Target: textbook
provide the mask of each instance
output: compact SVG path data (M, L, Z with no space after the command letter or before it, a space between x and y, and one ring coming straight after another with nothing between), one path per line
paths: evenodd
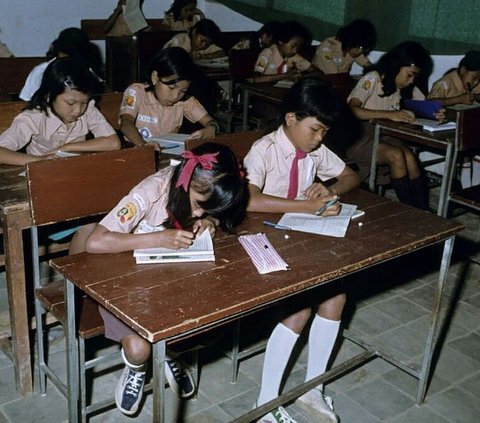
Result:
M185 151L185 141L191 137L189 134L180 134L176 133L174 134L163 134L157 137L151 137L144 140L147 142L155 142L159 144L163 153L179 155Z
M435 120L423 119L417 118L414 123L414 124L419 125L421 125L424 130L431 132L443 131L452 130L456 129L456 123L451 121L447 122L439 122Z
M427 119L435 119L435 115L442 107L441 102L434 100L418 100L408 99L404 101L404 107L409 110L413 112L416 116Z
M211 261L215 261L215 256L213 246L213 242L209 231L205 230L200 236L196 238L190 247L185 249L178 249L158 248L138 249L134 250L133 255L135 258L137 264L168 263L190 262Z

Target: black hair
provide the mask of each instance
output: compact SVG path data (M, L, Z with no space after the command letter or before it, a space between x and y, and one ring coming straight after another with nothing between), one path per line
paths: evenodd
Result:
M466 54L461 60L458 67L463 67L468 71L479 71L480 69L480 51L470 50L472 51L467 52Z
M61 94L68 89L72 89L88 95L92 93L97 84L95 78L87 67L80 61L74 58L68 57L56 59L50 63L44 72L39 89L35 92L30 101L27 109L37 109L42 111L48 115L48 108L53 109L53 103L57 96Z
M265 23L257 32L257 33L259 37L264 34L267 34L272 36L274 44L275 42L276 44L278 37L278 35L280 31L279 28L281 27L281 23L278 21L273 20Z
M370 71L376 71L382 76L383 93L382 97L387 97L393 94L397 89L395 83L395 79L401 68L408 66L415 66L419 68L421 72L420 77L428 76L431 72L433 67L433 62L428 51L419 43L412 41L406 41L397 45L380 57L377 63L368 69ZM402 90L402 98L410 98L414 85L414 84Z
M190 34L193 34L193 31L206 37L213 42L217 40L220 34L220 29L215 23L215 22L209 19L202 19L195 24L190 30Z
M369 21L365 19L358 19L353 21L349 24L339 29L337 33L336 37L342 44L342 49L345 51L354 48L362 47L362 51L366 54L372 50L376 43L377 34L374 25Z
M238 225L244 219L248 200L247 180L241 175L238 162L232 151L227 146L211 142L193 148L191 152L198 156L217 153L216 157L217 163L213 163L213 168L210 170L204 169L201 165L197 165L192 175L189 187L202 194L206 195L207 199L197 204L204 209L205 213L220 220L222 228L231 232L234 226ZM182 186L174 187L187 161L183 158L181 163L175 169L172 176L167 207L170 218L166 225L173 226L173 220L178 221L182 227L188 227L192 221L192 213L189 194Z
M310 45L312 37L310 31L303 25L296 21L286 21L288 22L281 23L279 28L278 35L278 41L285 43L288 43L291 39L295 37L299 37L303 39L305 45Z
M154 91L154 86L151 79L151 75L153 71L156 71L159 79L173 76L176 77L167 83L162 81L162 83L169 85L178 83L180 81L193 81L195 74L195 67L191 57L183 48L177 47L167 47L154 56L151 63L148 75L146 91Z
M302 120L308 117L315 117L317 120L330 127L338 119L340 107L340 103L338 97L331 86L326 82L313 79L304 78L297 82L289 89L285 95L281 105L281 119L284 120L286 113L295 113L297 120Z
M197 0L174 0L174 1L170 7L171 8L166 11L166 13L172 13L173 15L174 20L176 21L180 20L181 14L182 9L186 6L192 3L193 3L197 4Z

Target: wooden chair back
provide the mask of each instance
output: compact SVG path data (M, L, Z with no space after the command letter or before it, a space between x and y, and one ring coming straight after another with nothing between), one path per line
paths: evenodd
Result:
M7 129L11 126L13 120L29 103L22 101L16 101L14 102L8 102L0 103L0 133L4 132Z
M458 148L460 150L478 149L480 146L480 107L456 112Z
M111 93L105 93L97 100L96 104L98 108L102 113L113 128L118 131L120 129L119 118L119 113L121 104L123 97L123 93L117 92L113 92Z
M6 94L9 100L17 100L20 92L24 84L27 77L33 68L39 64L48 60L44 57L10 57L8 58L0 58L0 93Z
M109 212L136 184L155 172L155 155L153 146L139 147L114 151L81 155L76 157L64 158L27 163L27 181L33 224L37 226L81 218Z

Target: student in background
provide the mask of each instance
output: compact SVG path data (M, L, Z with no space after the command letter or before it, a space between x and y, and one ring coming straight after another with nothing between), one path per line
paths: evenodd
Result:
M315 72L316 68L307 60L298 53L304 44L309 44L311 39L310 33L304 26L297 22L293 21L289 21L281 24L279 30L277 43L275 43L261 52L255 64L253 82L274 82L286 79L297 80L303 75L310 73Z
M162 50L152 61L148 83L134 83L126 89L120 110L120 129L128 140L136 145L144 144L146 139L168 133L177 133L185 116L192 123L199 122L204 128L192 133L192 137L214 137L219 127L213 119L195 97L189 95L190 84L194 77L195 68L191 58L186 51L178 47L171 47Z
M346 26L339 29L336 36L328 38L321 43L316 49L315 54L312 60L312 64L321 70L326 74L333 74L337 73L350 72L353 62L355 62L365 69L372 65L366 55L375 47L376 41L376 31L373 25L370 21L363 19L357 19Z
M45 71L40 87L34 95L26 109L15 118L10 127L0 135L0 163L16 165L24 165L29 162L54 158L58 152L66 152L77 153L115 150L120 148L120 141L115 131L95 106L94 102L91 98L92 89L95 85L95 81L90 71L80 62L73 58L63 58L52 62ZM90 132L95 137L91 139L85 139ZM18 151L26 146L26 153Z
M172 4L169 10L165 11L165 17L162 22L168 30L175 31L189 31L196 23L205 18L204 13L197 8L197 0L175 0Z
M61 31L57 39L53 41L47 53L48 61L36 66L29 74L19 96L23 101L29 101L41 83L43 74L48 65L57 58L68 57L72 57L82 62L97 80L98 87L94 88L94 93L100 92L100 86L103 81L100 76L102 73L102 65L99 50L97 46L90 42L87 34L79 28L70 27Z
M174 249L186 248L191 245L196 235L208 229L213 237L219 225L229 231L244 218L247 194L245 179L240 175L236 158L228 147L213 143L206 143L184 154L181 163L177 166L171 166L161 170L135 186L100 223L94 230L87 241L87 251L93 253L114 253L142 248L163 247ZM115 390L116 406L125 414L130 415L135 414L142 398L146 372L147 362L151 354L151 344L105 309L99 308L105 324L105 337L121 343L125 368ZM184 375L178 383L183 386L184 397L193 394L195 388L190 377ZM172 389L176 384L174 376L179 373L170 371L171 361L166 361L166 376Z
M282 213L287 212L314 213L331 200L359 186L359 177L342 160L321 143L330 126L338 119L339 101L332 89L324 82L303 78L287 92L281 106L281 116L283 123L277 130L256 141L244 160L249 182L249 211ZM285 318L276 326L268 341L264 362L261 389L257 404L259 406L279 396L280 384L295 344L314 310L315 314L309 333L309 347L306 381L324 374L339 331L341 315L346 299L344 292L338 285L317 291L314 300L310 292L307 297L296 298L290 301L284 309ZM316 421L338 422L330 398L324 396L322 385L299 397L297 404L308 412ZM284 422L295 423L282 406L262 418L260 422ZM323 215L338 215L341 205L336 204L324 210ZM325 181L334 181L328 187ZM315 177L323 182L314 182Z
M220 34L220 30L216 24L210 19L203 19L193 26L188 33L180 33L176 35L169 41L165 44L163 48L174 47L180 47L189 53L194 60L201 59L209 59L226 56L226 53L218 46L214 43Z
M259 48L264 49L270 47L277 42L277 37L279 32L280 22L276 21L269 21L264 24L251 38L245 38L241 39L238 43L233 46L232 49L242 50L254 48Z
M416 120L413 112L400 109L401 99L425 99L424 95L414 84L416 78L423 74L429 75L432 68L432 60L427 50L416 42L407 41L397 45L379 59L378 63L372 66L371 71L361 78L348 97L347 102L354 115L363 122L364 133L360 139L347 149L347 156L355 160L360 170L360 175L363 181L368 177L370 169L374 131L374 125L368 122L372 119L386 119L398 122L412 123ZM385 170L390 172L390 182L401 202L423 209L427 209L427 198L426 185L416 158L410 149L399 140L391 137L383 137L379 145L377 153L377 163ZM442 111L437 117L442 120L444 116Z
M434 83L431 90L428 95L429 99L440 101L445 106L460 104L471 104L476 101L480 101L480 51L471 50L461 60L457 68L448 72L440 79Z

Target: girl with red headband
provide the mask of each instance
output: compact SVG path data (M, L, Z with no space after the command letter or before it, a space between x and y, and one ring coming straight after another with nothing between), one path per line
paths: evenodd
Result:
M107 216L96 227L87 240L87 251L93 253L107 253L127 251L141 248L164 247L175 249L189 247L196 236L207 230L214 236L218 225L230 232L244 217L248 195L245 181L239 171L237 160L228 147L214 143L207 143L184 153L182 163L175 167L171 166L161 170L147 178L131 190ZM100 309L105 325L105 336L122 344L122 355L126 366L116 388L115 394L117 406L124 414L131 415L135 413L141 400L145 378L146 363L151 353L151 344L105 309ZM166 376L171 387L183 398L193 395L195 389L191 376L173 360L166 360Z

